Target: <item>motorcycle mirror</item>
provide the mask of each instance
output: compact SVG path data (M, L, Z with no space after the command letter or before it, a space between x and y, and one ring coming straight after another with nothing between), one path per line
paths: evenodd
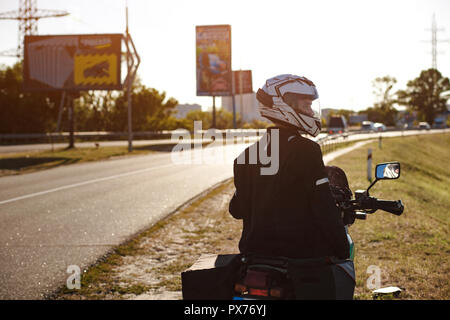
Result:
M375 174L377 180L388 179L398 179L400 176L400 163L398 162L386 162L388 163L384 163L378 164L376 165Z
M388 162L384 163L381 163L376 165L375 174L376 179L373 181L366 191L366 194L369 195L369 191L377 181L387 179L398 179L400 176L400 163L398 162Z

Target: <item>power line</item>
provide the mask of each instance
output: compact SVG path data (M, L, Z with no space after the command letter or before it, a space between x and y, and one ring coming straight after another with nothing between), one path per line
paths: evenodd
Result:
M19 0L19 9L16 11L11 11L0 13L0 20L19 20L18 44L17 50L11 49L1 52L0 55L5 56L14 56L19 58L23 58L23 43L26 35L36 35L38 32L38 27L37 23L40 18L61 17L69 15L69 13L65 11L59 10L37 9L37 0Z

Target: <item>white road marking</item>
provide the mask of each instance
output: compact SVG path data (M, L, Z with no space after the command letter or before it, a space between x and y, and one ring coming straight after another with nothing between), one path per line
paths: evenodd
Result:
M63 186L47 190L29 194L9 199L0 201L0 205L17 201L34 197L50 193L68 189L94 183L110 180L135 174L150 171L167 167L173 166L173 164L166 164L168 165L163 165L155 167L142 169L128 172L96 179L94 179L77 183Z

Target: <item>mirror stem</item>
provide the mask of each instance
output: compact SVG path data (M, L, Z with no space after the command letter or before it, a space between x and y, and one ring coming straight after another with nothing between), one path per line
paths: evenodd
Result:
M378 181L380 180L376 178L367 189L366 192L367 192L367 196L369 196L369 189Z

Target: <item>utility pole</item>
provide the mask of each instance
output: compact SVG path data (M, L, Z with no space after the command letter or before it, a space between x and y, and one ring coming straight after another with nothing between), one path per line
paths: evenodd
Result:
M433 12L432 21L432 25L431 29L427 29L425 30L429 31L431 30L432 36L431 35L431 40L432 52L431 50L432 58L432 67L433 69L437 69L437 54L438 56L437 46L438 42L450 42L450 40L448 39L442 40L438 40L437 37L437 32L439 31L443 31L446 29L442 28L438 28L437 25L435 15ZM429 40L425 41L423 42L429 42Z
M133 139L132 120L132 88L141 59L137 52L134 44L132 38L129 33L128 22L128 2L126 2L126 20L125 43L126 49L127 75L124 82L124 86L126 89L127 97L128 119L128 151L131 152L133 151L133 147L132 143Z
M0 13L0 20L19 20L18 45L17 49L11 49L0 52L0 56L8 56L23 59L23 47L24 37L27 35L36 35L38 32L38 28L37 23L40 18L61 17L69 15L67 11L55 10L37 9L37 0L19 0L19 7L18 11L11 11Z
M132 120L132 104L131 99L132 83L132 79L130 78L127 84L127 98L128 120L128 151L131 152L133 151L133 147L132 143L133 139ZM127 41L126 39L127 43L129 38L128 19L128 3L127 1L126 8L126 35ZM127 49L127 58L126 56L127 64L127 72L130 73L131 69L130 54L130 50Z

